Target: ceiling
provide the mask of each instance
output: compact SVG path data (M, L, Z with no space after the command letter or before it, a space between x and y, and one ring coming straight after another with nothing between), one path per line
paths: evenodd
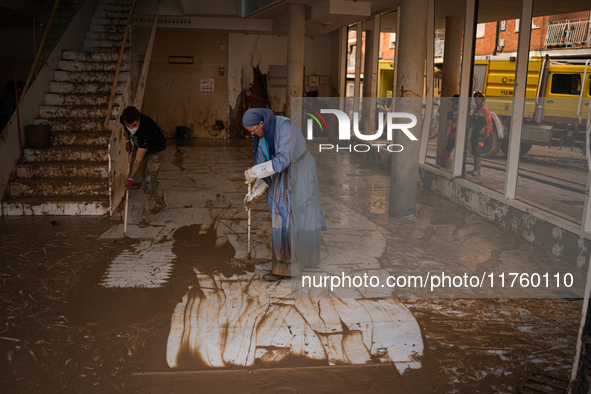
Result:
M361 20L366 20L379 13L384 15L381 30L387 32L395 32L396 14L392 14L400 4L402 0L280 0L275 4L244 19L239 16L239 0L160 0L160 15L169 19L193 19L195 23L187 24L183 28L231 31L243 31L261 34L286 35L289 3L302 3L306 5L306 35L312 37L322 35ZM0 28L13 27L32 27L32 16L45 0L0 0ZM515 0L496 0L494 1L480 1L478 22L486 22L519 18L521 1ZM534 0L534 16L548 15L587 10L591 9L591 5L588 1L576 0L567 1L547 0ZM464 0L435 0L436 28L445 27L445 16L464 16Z
M400 4L402 0L279 0L277 3L243 20L252 22L244 30L254 33L261 34L286 35L289 3L302 3L306 5L306 35L312 37L322 35L345 26L367 19L379 13L383 15L381 31L394 33L396 26L396 14L392 14ZM173 9L179 17L195 17L220 18L219 29L228 29L226 21L234 19L240 20L238 5L241 0L163 0L160 10L164 16L164 8ZM478 22L487 22L519 18L521 2L517 0L496 0L494 1L480 1ZM567 1L547 0L534 0L534 16L551 15L578 11L591 10L591 5L588 1L576 0ZM445 16L464 16L464 0L435 0L436 28L445 27ZM245 25L234 23L236 30L241 30ZM256 23L260 23L261 27L257 30Z

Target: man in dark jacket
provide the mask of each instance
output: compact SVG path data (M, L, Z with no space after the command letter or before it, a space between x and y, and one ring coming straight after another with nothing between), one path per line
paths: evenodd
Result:
M150 213L154 214L159 212L166 207L163 190L158 180L158 175L163 162L164 155L166 147L166 140L159 126L149 117L140 113L136 107L129 106L124 109L120 118L120 122L125 128L126 140L126 150L130 155L132 151L132 147L131 140L137 148L136 157L126 183L126 189L129 190L132 186L134 177L140 168L142 161L146 156L146 166L144 174L144 182L143 187L144 197L144 201L141 219L138 227L147 227L149 223ZM153 199L155 201L154 206L150 208Z

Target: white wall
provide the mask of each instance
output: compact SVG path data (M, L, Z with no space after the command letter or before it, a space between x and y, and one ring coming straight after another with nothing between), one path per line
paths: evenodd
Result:
M262 74L269 74L269 65L287 66L287 36L246 35L241 33L229 34L228 49L228 101L230 106L235 107L237 100L243 89L247 89L252 85L253 77L253 68L258 66ZM329 76L331 59L331 39L329 35L305 39L305 81L309 75ZM269 94L273 111L283 112L285 108L285 88L270 87ZM314 88L308 89L306 85L304 90L319 90L319 96L330 95L328 84Z
M228 106L226 78L227 70L227 33L159 29L156 34L149 74L147 79L142 112L157 122L167 137L175 137L177 126L186 126L192 129L192 138L225 138L227 131L227 110ZM176 64L169 61L169 56L184 56L192 58L192 64ZM214 81L213 92L201 91L201 79ZM217 122L223 123L223 130L218 129Z
M233 109L236 105L237 100L243 89L247 89L252 85L253 79L253 68L258 66L262 74L268 74L270 65L286 65L287 53L286 49L287 41L287 37L248 35L240 33L235 34L229 34L228 47L228 100L229 104ZM285 104L285 97L271 97L272 106L274 111L282 111ZM283 96L285 96L285 89L283 89Z
M48 89L49 82L54 79L54 72L62 55L63 50L76 50L80 48L89 25L96 5L96 0L86 0L76 16L56 46L30 87L20 104L20 115L21 131L18 127L16 112L0 136L0 193L3 198L7 191L8 182L15 171L20 156L19 139L19 132L24 144L24 126L33 123L39 113L39 107L44 101L44 96Z

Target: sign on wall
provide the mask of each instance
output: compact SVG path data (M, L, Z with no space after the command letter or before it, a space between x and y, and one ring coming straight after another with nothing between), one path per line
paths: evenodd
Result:
M201 78L200 81L200 91L202 92L206 92L213 93L214 91L214 79L212 78Z

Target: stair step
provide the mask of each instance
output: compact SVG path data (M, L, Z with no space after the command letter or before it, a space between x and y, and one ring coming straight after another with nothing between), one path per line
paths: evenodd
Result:
M86 38L83 42L83 47L102 48L117 48L120 50L123 36L122 38L116 39L106 39L102 40L90 39ZM126 43L126 49L129 50L130 46L129 36Z
M120 43L123 38L123 32L119 33L106 32L88 31L87 32L85 38L89 39L110 40L118 40Z
M62 59L65 60L91 61L96 62L117 62L119 58L119 52L115 53L94 52L82 51L64 51L62 55ZM130 53L126 52L123 56L123 62L129 62L130 58Z
M63 93L71 93L88 94L101 93L110 94L112 87L112 82L91 82L87 83L81 82L50 82L49 92L58 94ZM124 84L118 84L116 90L116 94L123 94L125 88Z
M131 6L131 0L99 0L98 3L99 4L112 5L125 5L129 7Z
M35 162L49 162L58 161L73 162L77 161L92 162L102 162L108 160L108 150L106 146L58 146L56 147L52 147L40 149L26 148L24 150L25 159L30 163Z
M79 178L108 178L109 174L109 162L59 162L30 163L22 163L17 165L17 178L64 178L68 177Z
M105 71L87 72L83 72L67 71L55 70L54 73L54 77L56 82L113 82L115 72ZM118 82L126 82L129 76L129 72L121 72L119 75Z
M115 25L95 24L91 24L89 27L89 31L101 32L105 32L118 33L123 34L125 29L125 25Z
M41 119L58 118L67 118L82 119L81 123L87 118L98 118L106 116L107 106L106 104L104 105L71 105L49 106L44 105L39 107L39 115ZM112 111L112 115L116 115L119 109L118 106L113 106Z
M110 97L110 93L86 93L82 94L78 93L45 93L45 105L49 106L66 105L107 105ZM115 97L115 101L118 105L122 100L122 96L120 95Z
M96 10L95 11L93 16L99 18L123 18L127 19L129 16L129 8L128 6L127 10L102 10L98 9Z
M92 17L92 25L117 25L125 27L127 24L127 18L106 18Z
M60 105L107 105L110 97L110 93L86 93L82 94L78 93L47 93L45 96L45 105L51 106ZM123 99L123 95L116 95L114 99L114 105L119 106Z
M103 116L99 118L77 119L65 118L35 119L33 124L49 124L51 127L52 132L70 131L68 132L77 131L83 132L92 131L105 131L104 123L105 119Z
M10 182L9 190L11 196L15 197L20 196L24 197L41 196L87 196L85 197L95 196L108 197L109 193L109 189L108 180L104 179L70 178L41 178L37 179L23 178L18 178Z
M92 52L115 53L119 54L121 47L120 49L120 45L116 46L110 47L94 47L96 46L91 47L83 46L80 50ZM126 46L126 52L129 52L129 46Z
M106 131L85 132L81 131L61 131L59 132L51 131L51 146L91 146L102 145L107 146L110 139L110 132Z
M7 216L38 215L47 215L54 216L75 215L94 216L103 215L109 213L109 197L88 199L88 197L74 196L45 196L43 197L9 197L2 202L2 215Z
M97 5L97 10L110 11L125 11L125 10L129 11L130 5L122 4L115 4L109 3L111 4L104 4L100 3L98 4Z
M116 61L103 62L89 61L81 61L63 60L59 60L59 69L65 71L75 71L79 72L96 71L116 71L117 65ZM122 62L120 70L124 72L129 71L130 67L129 62Z
M105 11L111 11L120 12L129 11L130 7L130 5L120 4L104 4L100 3L98 4L97 5L96 10Z

